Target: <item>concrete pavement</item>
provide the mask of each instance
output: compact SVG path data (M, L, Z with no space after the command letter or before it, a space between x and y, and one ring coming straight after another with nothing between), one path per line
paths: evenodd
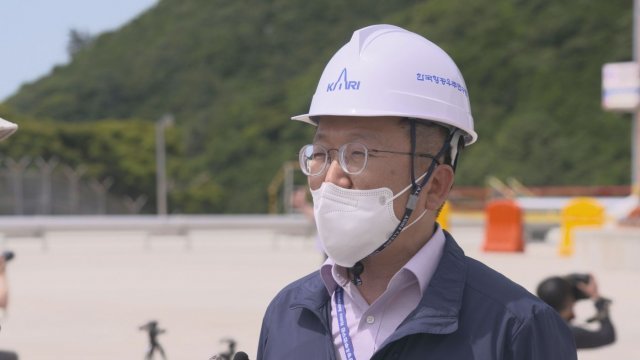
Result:
M47 236L46 246L37 238L8 238L4 246L15 251L16 257L8 266L11 290L8 317L3 320L0 335L0 349L17 351L25 360L56 359L73 360L142 359L147 345L146 335L137 328L153 318L168 332L158 336L170 359L207 359L226 348L221 339L231 337L238 341L237 349L248 353L254 360L263 312L274 294L289 282L316 269L322 260L310 237L280 235L264 230L205 231L191 233L189 241L183 236L154 236L148 239L135 232L115 231L54 233ZM595 273L602 294L613 299L612 314L618 333L618 343L603 349L579 352L579 359L635 359L638 353L635 341L640 338L640 311L636 305L640 290L637 285L640 273L632 269L611 269L604 263L594 264L588 257L577 254L569 259L556 256L556 245L549 243L529 243L524 254L480 252L483 230L480 226L456 226L454 222L453 233L468 254L484 262L533 291L540 280L548 275L582 271ZM578 317L584 319L593 313L589 303L578 305Z

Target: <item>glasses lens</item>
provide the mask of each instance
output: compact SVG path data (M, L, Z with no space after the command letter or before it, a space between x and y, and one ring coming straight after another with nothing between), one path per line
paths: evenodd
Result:
M368 151L365 145L358 143L349 143L342 146L340 153L340 158L343 168L347 173L352 174L358 174L362 172L365 168L367 163L368 155Z
M302 172L306 175L314 176L319 174L323 171L327 161L327 153L326 149L321 146L309 144L302 147L299 154L299 161Z

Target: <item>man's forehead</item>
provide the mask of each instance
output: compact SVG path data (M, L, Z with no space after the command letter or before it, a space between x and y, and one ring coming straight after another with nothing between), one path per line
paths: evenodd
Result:
M392 134L397 133L402 134L406 131L402 124L401 118L393 117L322 117L317 119L318 125L316 132L316 139L320 139L337 136L346 136L368 138L372 138L380 140Z

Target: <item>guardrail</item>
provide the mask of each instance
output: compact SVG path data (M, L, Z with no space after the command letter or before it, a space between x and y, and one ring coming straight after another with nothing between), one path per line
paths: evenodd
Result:
M295 234L307 234L311 225L302 215L169 215L165 216L147 215L130 215L78 216L0 216L0 233L7 237L41 237L49 232L58 231L144 231L151 235L185 235L194 230L270 230L276 233Z

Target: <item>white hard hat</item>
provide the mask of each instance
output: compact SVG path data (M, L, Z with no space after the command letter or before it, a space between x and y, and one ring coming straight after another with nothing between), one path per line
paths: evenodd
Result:
M314 117L326 115L361 116L396 116L428 120L459 129L463 132L464 140L467 145L475 142L477 138L470 109L469 95L463 77L453 60L438 46L421 36L396 26L388 25L374 25L355 31L349 42L334 55L325 68L312 100L309 113L292 117L292 119L315 124Z
M16 131L18 127L17 125L4 119L0 118L0 140L2 140L8 137Z

